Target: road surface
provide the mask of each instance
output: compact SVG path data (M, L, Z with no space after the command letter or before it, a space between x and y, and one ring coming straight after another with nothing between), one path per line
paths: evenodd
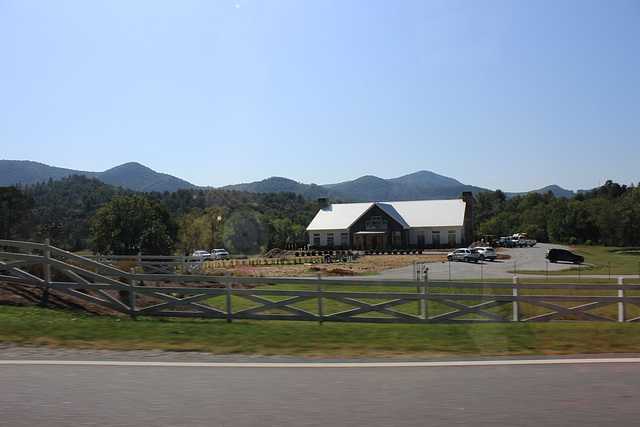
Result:
M112 426L315 426L339 425L360 426L474 425L479 426L537 426L541 425L624 426L638 425L640 412L640 357L613 360L603 363L592 363L585 360L561 360L557 363L536 364L540 359L531 360L515 359L519 364L503 364L485 360L479 365L459 360L450 365L423 363L419 365L355 366L320 363L320 367L265 366L165 363L160 365L124 363L60 364L49 361L29 362L0 360L0 426L84 426L89 425ZM514 362L514 359L502 359L497 362Z

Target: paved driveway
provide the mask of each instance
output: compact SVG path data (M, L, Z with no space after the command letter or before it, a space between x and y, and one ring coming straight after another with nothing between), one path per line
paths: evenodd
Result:
M504 260L488 261L476 263L468 263L455 261L451 262L429 263L424 265L428 268L428 277L430 281L445 280L476 280L494 278L512 278L515 272L524 270L553 271L576 267L569 263L549 263L544 256L551 247L562 248L562 246L542 243L538 243L535 247L503 249L498 253L509 255L510 259ZM379 277L383 279L410 280L414 278L413 266L383 271Z

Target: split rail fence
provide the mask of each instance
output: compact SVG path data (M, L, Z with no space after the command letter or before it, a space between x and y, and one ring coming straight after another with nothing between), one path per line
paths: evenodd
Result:
M151 316L223 319L291 320L325 322L405 323L472 322L530 322L560 320L579 320L629 322L640 322L640 285L627 284L621 277L616 284L575 284L521 283L515 278L513 283L349 280L325 277L305 278L264 278L179 274L181 269L168 266L159 273L140 273L132 269L127 272L105 263L79 256L45 244L0 240L0 246L6 249L0 253L0 287L15 284L42 287L47 290L54 290L132 316ZM278 285L276 290L268 285Z

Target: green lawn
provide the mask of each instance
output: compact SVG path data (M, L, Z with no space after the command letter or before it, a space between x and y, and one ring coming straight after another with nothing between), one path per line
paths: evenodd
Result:
M84 349L132 350L137 349L155 349L173 351L199 351L222 354L298 355L336 357L412 357L423 358L516 355L597 353L640 353L640 323L565 322L553 323L436 324L422 325L327 323L321 326L311 322L261 321L239 321L199 320L142 318L137 321L124 317L102 317L67 311L56 311L47 309L0 306L0 342L32 346L70 347Z

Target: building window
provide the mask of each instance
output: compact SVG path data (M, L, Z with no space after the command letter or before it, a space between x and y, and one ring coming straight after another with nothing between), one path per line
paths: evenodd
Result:
M449 230L448 233L448 244L455 247L457 239L456 238L456 230Z
M332 247L334 246L334 233L327 233L327 246Z
M372 216L370 220L366 221L365 222L365 228L368 229L380 230L381 229L386 229L388 225L387 220L382 220L381 216Z
M417 246L421 248L425 246L425 233L423 232L419 232L417 235Z
M401 232L397 231L394 231L392 234L392 246L395 247L400 247L401 245Z
M341 233L341 246L346 247L350 246L349 245L349 234L347 233Z
M382 228L381 225L382 220L380 216L374 216L372 217L371 218L372 228L374 229L378 229Z
M321 246L320 245L320 234L314 234L313 237L313 245L317 247Z
M438 246L436 245L440 245L440 231L438 230L436 231L432 231L432 244Z

